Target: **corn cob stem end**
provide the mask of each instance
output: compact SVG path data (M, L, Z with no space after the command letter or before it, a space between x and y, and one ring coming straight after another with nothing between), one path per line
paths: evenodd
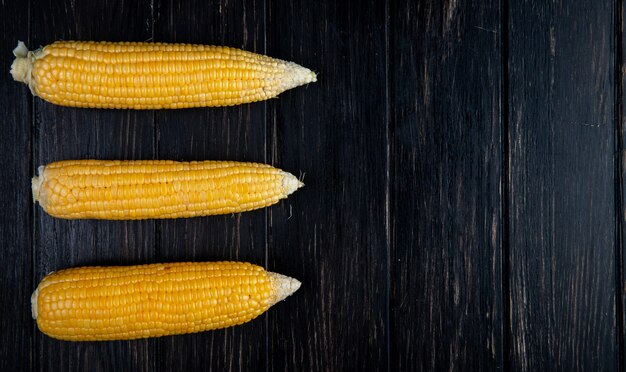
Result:
M35 321L37 319L38 315L38 311L37 304L38 304L37 300L38 296L38 292L39 288L36 288L31 297L31 311L32 317Z
M44 173L45 167L41 165L38 169L39 176L36 176L32 178L31 183L33 198L33 202L35 203L39 201L40 200L40 196L41 186L43 184L44 180Z
M301 286L301 282L296 279L280 274L272 272L268 272L268 273L273 290L273 295L270 301L270 306L271 306L283 300L298 290Z
M32 61L32 52L29 51L26 46L22 41L18 41L18 45L13 51L14 56L16 57L13 63L12 63L10 72L14 80L28 84L30 84L31 79Z

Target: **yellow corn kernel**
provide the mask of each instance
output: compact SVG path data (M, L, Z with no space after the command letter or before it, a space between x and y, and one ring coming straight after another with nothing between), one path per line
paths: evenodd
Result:
M228 327L248 322L264 312L270 307L295 292L301 286L299 281L289 277L266 271L261 267L247 263L235 262L200 262L196 263L172 263L131 266L70 268L49 274L40 283L31 298L31 311L40 331L56 339L72 341L94 341L132 339L191 333Z
M33 200L40 204L47 213L55 217L69 219L99 219L122 220L177 218L236 213L262 208L276 203L304 185L291 174L265 164L220 161L182 162L151 160L144 161L94 160L67 160L39 167L39 175L32 179Z
M55 104L76 107L127 109L154 109L236 105L272 98L289 89L316 81L316 75L310 70L293 63L237 49L217 46L136 42L98 42L58 41L34 51L29 51L21 41L13 52L16 57L10 70L14 80L26 83L34 95Z

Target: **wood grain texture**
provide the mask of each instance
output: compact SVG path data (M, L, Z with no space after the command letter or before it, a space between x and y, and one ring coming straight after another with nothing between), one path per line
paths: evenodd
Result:
M617 246L616 257L617 284L616 289L616 316L616 331L618 338L617 342L619 359L617 365L620 370L624 370L626 363L626 332L625 328L626 306L626 276L625 272L626 266L626 211L624 207L626 203L626 187L624 183L626 168L626 138L624 110L625 102L624 92L626 88L626 67L623 63L626 59L626 44L623 31L626 12L623 1L615 1L615 25L614 29L615 45L615 61L614 70L615 76L614 119L615 141L614 166L615 184L615 205L617 228L616 242Z
M153 112L75 109L55 106L35 98L35 164L40 165L59 160L92 158L105 159L151 159L155 157ZM155 256L155 224L151 221L98 221L90 220L72 221L53 219L37 207L35 215L35 278L38 282L46 273L63 268L82 265L99 265L143 263L153 261ZM32 48L62 39L97 40L125 40L142 41L150 38L152 33L150 2L132 3L107 0L95 3L67 1L58 2L39 1L32 11ZM154 346L155 340L126 341L98 343L72 343L56 341L37 331L35 337L39 370L87 370L91 371L120 370L154 370L156 363Z
M186 160L233 160L265 163L265 102L233 107L159 111L156 117L158 136L158 155L160 159ZM259 210L235 215L215 216L181 220L158 221L158 261L188 261L241 260L265 266L266 246L266 210ZM185 2L171 0L155 2L155 41L224 45L265 54L265 10L263 2L229 1ZM265 344L265 323L262 316L237 328L159 339L159 364L164 371L179 370L253 371L262 370L266 363Z
M501 170L502 152L501 91L501 18L499 1L487 1L478 6L454 1L432 2L392 1L390 16L390 51L389 68L391 112L392 258L392 370L412 371L423 370L494 370L503 367L502 342L501 267L502 251Z
M32 98L26 87L12 81L6 70L0 76L0 207L0 292L5 299L0 306L0 370L178 371L203 370L251 371L590 370L622 370L626 353L624 337L624 237L625 215L623 101L623 1L514 1L396 0L378 1L237 0L181 1L170 0L34 1L0 0L0 30L4 34L0 64L8 70L17 39L28 40L32 49L59 39L157 41L228 45L300 63L318 73L319 82L282 93L278 99L235 107L161 111L116 111L63 108ZM95 343L58 342L40 333L29 316L30 293L47 272L70 266L226 259L249 261L302 280L302 289L258 319L237 328L159 339ZM164 221L66 221L51 218L31 203L30 178L37 165L75 158L204 160L211 159L265 162L303 177L306 186L275 206L239 215Z
M270 1L268 21L268 54L290 60L312 69L318 73L318 83L283 93L279 99L270 102L271 137L268 144L271 162L303 175L306 186L276 208L270 210L271 240L268 253L270 269L294 276L303 282L301 290L269 313L269 369L273 371L315 370L324 371L369 370L388 370L388 316L387 167L387 135L385 3L352 1L310 3L297 1Z
M0 302L0 369L8 371L29 370L33 367L33 335L34 324L30 315L30 294L32 290L32 210L30 187L31 147L31 97L28 88L13 81L8 71L14 57L10 52L20 40L28 41L29 33L28 7L17 1L2 1L0 5L0 20L5 13L13 15L11 22L0 21L0 31L3 36L0 42L0 66L6 67L0 75L0 125L1 130L0 151L0 210L0 294L4 300Z
M612 45L614 30L613 3L607 1L542 3L524 1L510 3L509 45L510 93L510 245L510 288L512 348L509 352L511 367L517 370L616 370L618 358L615 309L616 301L615 222L613 160L614 133L613 116L614 71Z

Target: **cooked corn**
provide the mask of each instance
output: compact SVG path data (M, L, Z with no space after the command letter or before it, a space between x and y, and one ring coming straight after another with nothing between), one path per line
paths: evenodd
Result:
M33 95L55 104L76 107L131 109L153 109L235 105L273 98L282 92L301 85L316 81L315 73L294 63L232 48L215 46L135 42L98 42L58 41L34 51L29 51L21 41L13 52L16 58L11 67L11 74L15 80L28 84Z
M217 161L187 162L161 161L116 161L94 160L70 160L53 163L39 168L39 175L32 179L33 200L39 203L49 215L67 219L151 219L174 218L236 213L269 206L288 196L303 185L294 175L264 164Z
M62 340L77 341L91 341L133 339L198 332L234 326L252 320L272 306L295 292L300 286L300 282L293 278L266 271L261 267L242 262L207 262L203 263L172 263L135 266L101 267L82 267L63 270L50 274L43 279L31 297L32 315L41 331L51 337Z

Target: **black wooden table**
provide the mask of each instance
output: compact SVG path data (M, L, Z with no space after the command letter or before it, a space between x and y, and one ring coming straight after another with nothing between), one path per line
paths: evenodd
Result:
M1 60L0 89L0 266L1 370L169 371L222 370L330 371L505 370L616 370L624 368L624 169L626 162L623 104L623 1L396 0L384 1L241 1L7 0L0 2ZM94 343L58 342L39 333L30 315L30 295L41 278L50 271L71 266L227 259L253 262L302 280L301 290L249 324L225 330L147 340ZM276 100L234 107L162 111L103 111L57 107L32 97L26 86L10 80L11 49L22 39L31 49L60 39L182 42L227 45L293 61L318 72L318 83L285 92ZM51 218L31 202L30 180L38 165L64 159L112 159L235 160L269 163L304 177L306 187L274 207L241 215L175 220L129 222L60 220Z

